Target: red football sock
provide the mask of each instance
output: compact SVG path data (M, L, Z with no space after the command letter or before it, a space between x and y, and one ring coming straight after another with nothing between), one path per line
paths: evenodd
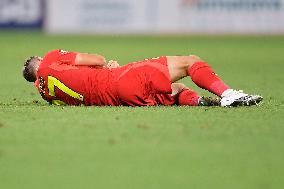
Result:
M198 101L200 97L195 91L188 89L184 89L183 91L178 94L178 105L183 105L196 106L198 105Z
M219 96L226 90L230 88L229 86L224 83L210 67L207 63L203 62L195 62L188 70L188 74L191 78L194 83L198 86L211 92Z

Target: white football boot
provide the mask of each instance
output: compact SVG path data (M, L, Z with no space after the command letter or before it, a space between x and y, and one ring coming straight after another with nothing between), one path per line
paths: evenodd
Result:
M228 89L226 91L225 90L221 96L221 106L225 107L228 106L246 106L257 105L261 100L262 102L263 97L258 95L249 95L245 93L244 94L242 90L238 90Z

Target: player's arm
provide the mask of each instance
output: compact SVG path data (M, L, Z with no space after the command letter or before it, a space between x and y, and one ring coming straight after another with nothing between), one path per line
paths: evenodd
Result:
M104 56L97 54L78 53L76 56L75 61L75 65L81 66L79 65L86 66L101 66L101 67L105 65L106 61Z

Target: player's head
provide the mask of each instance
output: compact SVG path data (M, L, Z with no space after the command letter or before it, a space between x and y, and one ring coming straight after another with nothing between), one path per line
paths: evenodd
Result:
M24 64L22 74L23 72L23 76L27 81L31 82L35 82L36 80L36 73L40 64L42 60L42 58L37 56L32 56L26 60Z

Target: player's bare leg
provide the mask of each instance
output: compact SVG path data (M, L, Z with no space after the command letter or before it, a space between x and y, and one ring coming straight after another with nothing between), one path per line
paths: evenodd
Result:
M197 56L193 55L188 56L167 56L168 65L171 81L175 82L184 77L190 76L193 82L200 87L209 91L213 93L222 98L221 101L221 106L229 106L248 105L246 106L254 105L258 103L262 100L262 97L258 95L249 95L242 92L244 91L239 91L231 89L228 85L226 85L210 67L207 63L202 60Z
M187 76L188 76L187 71L196 61L201 60L199 57L191 55L192 56L167 56L167 60L168 66L169 71L171 80L173 83Z

